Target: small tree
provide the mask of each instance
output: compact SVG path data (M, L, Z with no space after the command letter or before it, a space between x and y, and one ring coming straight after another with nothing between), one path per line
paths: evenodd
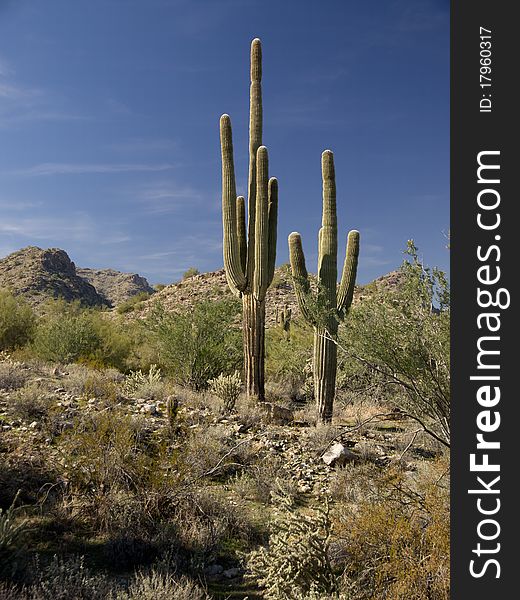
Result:
M48 312L39 324L35 337L34 348L37 354L46 360L65 363L73 362L93 354L100 346L101 340L92 323L90 311L83 309L76 303L69 304L61 299L51 303L47 307Z
M34 341L34 350L38 355L46 360L65 363L81 361L97 366L111 366L122 369L126 367L126 361L131 349L131 339L128 332L128 326L125 330L115 322L104 317L100 310L82 308L78 302L68 303L63 300L55 300L46 305L46 313L39 322Z
M373 293L353 307L350 320L342 330L339 345L362 370L369 370L377 379L392 387L396 392L390 397L396 405L423 426L424 430L446 446L450 445L450 292L448 280L440 269L426 267L419 258L414 243L410 240L406 251L407 257L400 270L401 277L394 289L375 288Z
M197 268L193 267L189 267L183 274L183 275L182 279L185 280L200 274L200 272Z
M23 346L29 342L33 335L35 328L35 316L30 306L25 303L22 299L14 297L8 290L0 290L0 350L9 350Z
M240 331L238 326L234 326L239 314L239 303L235 300L224 300L220 301L204 301L196 304L193 308L170 314L159 304L145 322L145 327L150 330L155 339L164 369L180 383L198 390L206 388L208 380L216 377L221 373L232 373L241 363L240 340Z

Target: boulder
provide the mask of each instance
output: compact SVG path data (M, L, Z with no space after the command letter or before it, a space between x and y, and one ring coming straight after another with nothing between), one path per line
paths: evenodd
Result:
M332 445L322 457L322 461L329 466L333 467L336 466L342 466L357 459L358 455L354 452L346 447L342 443L338 442Z

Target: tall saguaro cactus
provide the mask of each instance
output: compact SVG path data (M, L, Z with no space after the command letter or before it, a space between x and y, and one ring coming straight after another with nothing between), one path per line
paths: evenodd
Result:
M253 39L251 46L250 126L249 133L248 223L246 235L245 201L243 196L236 196L231 121L227 114L222 115L220 122L222 165L223 254L226 277L231 290L243 299L243 331L245 384L248 396L264 400L265 316L265 301L266 291L273 279L276 254L278 187L276 178L268 179L268 155L266 147L262 145L261 43L259 39Z
M340 284L337 288L337 233L336 192L333 154L329 149L322 153L323 207L322 226L319 232L317 287L316 297L312 299L300 234L294 231L289 237L289 248L292 273L297 300L304 318L314 326L314 340L313 369L315 394L319 421L330 422L332 418L337 366L337 346L334 340L338 330L339 321L344 318L352 302L359 254L359 232L355 230L349 232L347 240L346 255Z

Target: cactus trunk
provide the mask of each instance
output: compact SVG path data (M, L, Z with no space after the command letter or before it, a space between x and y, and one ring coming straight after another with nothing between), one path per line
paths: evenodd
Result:
M258 300L251 294L245 294L243 297L243 327L244 361L245 387L247 395L261 400L265 399L264 374L265 348L265 299Z
M314 333L313 373L315 397L318 419L323 422L330 422L332 419L337 367L337 345L330 337L330 333L326 328L316 327Z
M265 296L274 274L277 234L278 183L275 178L268 179L268 151L262 144L262 101L261 78L262 72L260 39L254 39L251 45L251 66L248 193L247 204L247 238L246 231L245 198L236 194L231 123L228 114L221 117L223 237L224 263L227 281L231 290L243 300L244 379L247 395L264 401L265 319Z

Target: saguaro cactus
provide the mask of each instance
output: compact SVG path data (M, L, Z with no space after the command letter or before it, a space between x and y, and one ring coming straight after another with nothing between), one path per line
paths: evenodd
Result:
M284 304L284 306L280 311L277 307L276 314L276 322L283 329L285 339L288 340L290 339L290 331L292 312L291 308L289 308L288 304Z
M344 318L352 302L359 252L359 232L355 230L349 232L347 240L346 255L340 285L337 289L337 233L336 192L333 154L329 149L322 153L323 205L322 227L319 232L317 290L315 298L311 298L311 288L307 272L300 234L294 231L289 237L289 248L292 273L297 300L304 318L314 326L313 377L318 416L321 421L330 422L332 416L337 366L337 346L333 340L337 334L339 321Z
M248 396L264 400L265 314L265 298L267 289L273 279L276 255L278 184L276 178L268 179L268 155L266 147L262 145L261 43L259 39L253 39L251 46L250 126L249 135L248 221L246 236L245 201L243 196L236 196L231 123L230 117L225 113L220 120L220 129L222 160L223 253L226 276L231 290L243 300L243 330L245 386Z

